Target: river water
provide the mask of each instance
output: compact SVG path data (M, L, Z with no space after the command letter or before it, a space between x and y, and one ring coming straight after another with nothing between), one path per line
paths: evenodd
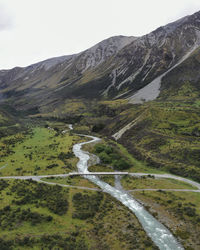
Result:
M105 192L109 194L115 198L131 210L136 216L140 222L144 229L148 235L157 246L162 250L180 250L184 249L177 241L168 229L158 221L149 213L145 210L143 206L136 201L131 195L121 188L117 189L116 187L113 187L99 179L98 176L88 175L83 176L97 185ZM73 151L75 155L79 158L79 162L77 164L78 171L82 173L88 173L88 161L90 157L88 152L86 152L81 149L83 145L94 142L100 141L100 139L96 137L90 136L85 136L87 137L93 139L89 141L76 144L73 147Z

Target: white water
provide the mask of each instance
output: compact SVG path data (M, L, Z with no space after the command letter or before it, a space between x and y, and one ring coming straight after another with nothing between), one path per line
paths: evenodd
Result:
M162 250L179 250L184 249L177 241L167 228L159 222L150 214L130 195L122 189L117 189L102 181L97 177L92 175L86 176L83 176L97 185L105 192L109 194L114 197L131 210L136 216L142 225L144 229L148 235L157 246ZM80 159L77 165L78 171L82 173L88 173L88 161L90 157L89 154L81 149L82 145L94 142L100 141L100 139L96 137L90 136L85 136L92 139L91 141L87 142L78 143L73 146L73 151L75 155Z

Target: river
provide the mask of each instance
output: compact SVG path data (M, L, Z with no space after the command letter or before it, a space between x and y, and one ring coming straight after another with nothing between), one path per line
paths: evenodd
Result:
M89 175L83 176L97 185L105 192L109 194L115 198L131 210L136 216L141 224L148 235L157 246L162 250L178 250L185 249L177 241L170 231L163 225L158 221L139 203L127 192L120 187L120 188L113 187L101 180L97 176ZM82 146L86 144L100 141L100 139L96 137L83 135L83 136L93 139L87 142L78 143L73 146L73 151L75 156L79 158L79 162L77 164L78 171L82 173L88 173L88 161L90 157L88 152L81 150Z

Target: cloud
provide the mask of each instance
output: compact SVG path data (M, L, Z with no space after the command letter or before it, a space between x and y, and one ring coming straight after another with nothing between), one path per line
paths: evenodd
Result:
M8 30L8 29L12 28L13 24L13 18L11 16L2 4L0 4L0 31Z
M191 15L198 11L200 11L200 4L199 0L191 0L189 3L187 0L185 4L180 6L178 13L177 11L178 15L179 18L184 16Z

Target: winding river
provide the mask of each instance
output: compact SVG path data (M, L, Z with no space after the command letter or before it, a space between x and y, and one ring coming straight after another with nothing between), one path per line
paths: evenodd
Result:
M84 177L97 185L105 192L109 194L115 198L131 210L136 216L140 222L144 229L148 235L157 246L162 250L179 250L184 249L177 241L168 229L158 221L149 213L145 210L143 206L136 201L131 195L120 187L119 188L113 187L99 179L96 175L84 175ZM101 141L97 137L82 135L86 137L91 138L91 140L87 142L78 143L73 146L73 151L75 155L79 158L79 162L77 164L78 171L82 173L88 173L88 161L90 158L89 153L82 150L82 146L89 143Z

